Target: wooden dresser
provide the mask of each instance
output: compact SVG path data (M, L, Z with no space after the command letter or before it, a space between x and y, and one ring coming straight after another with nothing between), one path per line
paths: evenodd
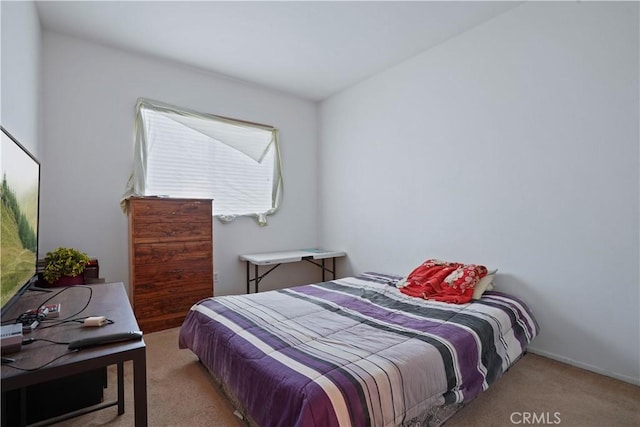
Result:
M213 251L212 228L212 201L205 199L179 199L134 197L128 200L129 229L130 285L130 294L136 318L143 332L151 332L180 326L190 308L195 302L213 295Z

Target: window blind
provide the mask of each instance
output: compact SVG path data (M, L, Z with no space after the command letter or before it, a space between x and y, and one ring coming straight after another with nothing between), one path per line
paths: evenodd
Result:
M266 216L275 212L279 203L282 180L276 128L175 108L147 100L140 100L137 105L136 134L134 170L128 186L128 195L158 196L214 199L214 215L223 221L229 221L238 216L252 216L262 225L266 225Z

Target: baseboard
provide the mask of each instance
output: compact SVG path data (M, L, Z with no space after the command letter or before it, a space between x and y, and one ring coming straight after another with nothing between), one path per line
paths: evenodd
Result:
M602 369L595 366L584 363L559 355L532 347L527 347L528 352L571 365L583 369L599 374L614 378L625 382L640 386L640 378L636 378L605 370Z

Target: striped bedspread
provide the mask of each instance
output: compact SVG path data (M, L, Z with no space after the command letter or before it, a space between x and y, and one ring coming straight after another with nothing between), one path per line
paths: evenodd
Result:
M459 305L426 301L404 295L394 286L400 276L366 273L361 276L255 294L217 297L204 300L193 306L180 331L179 346L192 350L211 371L227 385L253 421L260 426L383 426L400 425L436 405L469 401L493 382L522 354L528 344L537 334L538 326L527 306L518 299L499 292L486 292L480 301Z

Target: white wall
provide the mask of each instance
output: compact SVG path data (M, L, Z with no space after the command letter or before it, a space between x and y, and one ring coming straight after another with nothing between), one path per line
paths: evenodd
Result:
M39 132L40 126L40 73L41 33L39 20L34 2L8 2L4 1L0 3L1 35L1 48L0 53L1 61L0 95L1 93L0 121L3 127L8 131L35 156L40 159L41 148Z
M273 125L279 128L284 178L284 197L279 211L271 217L268 227L259 227L252 219L242 218L226 226L214 219L214 259L220 282L216 287L215 294L245 293L245 267L238 259L239 253L289 249L316 245L317 236L316 182L317 110L314 103L181 66L133 54L45 31L43 35L43 136L44 142L41 229L42 247L47 251L59 246L76 247L99 259L101 275L110 281L128 282L128 246L126 217L120 209L119 201L131 171L133 152L134 107L138 97L145 97L200 111ZM260 289L314 281L314 272L298 265L275 271Z
M406 273L429 257L476 263L499 268L497 288L524 297L534 310L543 331L530 347L533 351L635 383L639 383L639 134L638 3L526 3L325 101L321 106L319 237L321 245L348 251L347 272L378 271Z

